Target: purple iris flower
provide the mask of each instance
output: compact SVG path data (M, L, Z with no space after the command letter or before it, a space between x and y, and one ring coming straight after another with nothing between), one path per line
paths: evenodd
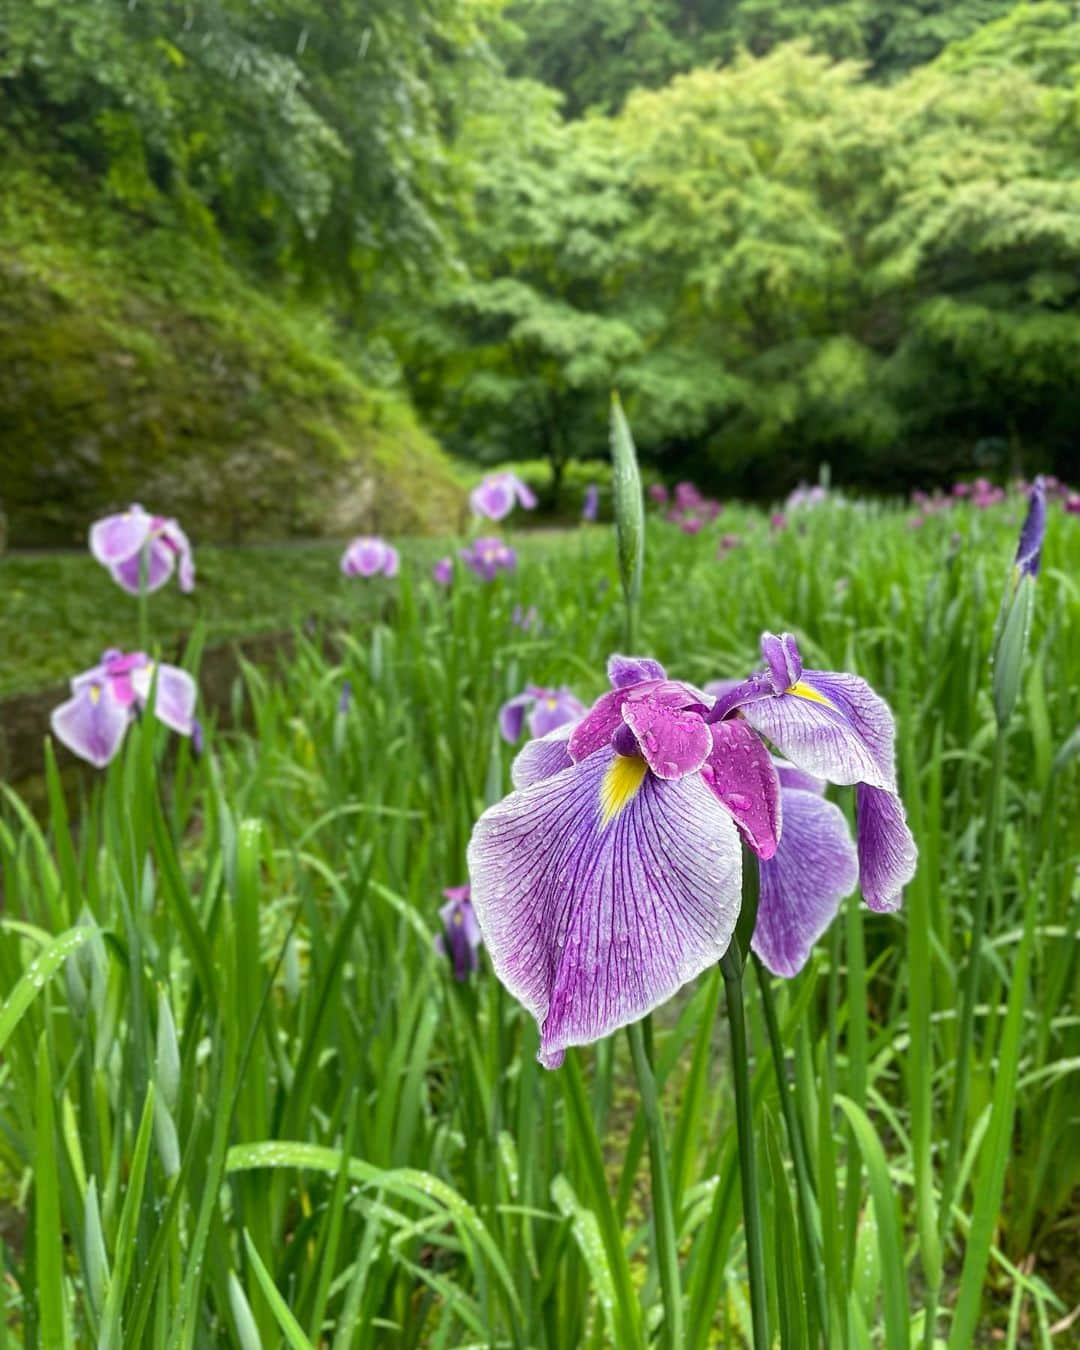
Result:
M450 555L437 560L432 569L432 574L434 579L439 585L448 586L453 582L453 559Z
M855 784L859 873L863 897L873 910L890 911L900 906L902 889L914 874L918 855L897 790L894 747L895 729L889 706L860 678L851 674L804 669L794 636L765 634L761 646L767 669L721 692L709 716L710 721L728 719L737 713L798 769L835 784Z
M343 574L348 577L357 576L368 578L380 573L391 578L397 575L399 567L399 556L397 550L379 537L359 536L351 541L341 559L340 567Z
M700 689L669 679L656 661L615 656L608 664L613 687L581 718L526 744L511 769L515 791L483 814L474 829L468 852L472 899L481 932L499 978L536 1018L541 1031L539 1059L549 1069L561 1063L567 1046L591 1042L643 1016L724 955L732 937L741 902L741 834L761 859L775 856L781 825L781 792L777 770L761 741L741 717L709 724L704 719L710 700Z
M668 491L665 485L661 483L652 483L648 489L648 494L651 499L659 505L663 505L667 503L669 499Z
M1026 575L1034 577L1038 574L1046 525L1046 500L1044 479L1039 475L1031 487L1027 513L1022 529L1015 558L1016 578Z
M1071 514L1080 514L1080 493L1070 491L1064 498L1063 505L1065 512Z
M589 484L586 489L584 499L582 517L586 522L593 522L597 519L599 504L599 490L596 484Z
M470 899L470 885L447 888L443 892L447 902L439 910L446 934L436 936L434 946L440 955L449 957L452 961L456 980L463 981L479 968L479 950L482 940L481 933Z
M530 605L526 610L519 604L515 604L511 614L511 624L527 633L535 628L538 632L541 626L539 613L536 605Z
M500 571L513 571L516 565L516 552L498 537L479 537L471 545L459 551L459 557L476 575L487 581L493 580Z
M131 720L148 704L152 686L156 689L153 711L160 720L180 735L193 735L196 683L186 671L164 663L155 663L143 652L124 653L113 648L104 652L100 664L71 679L72 697L53 711L50 724L56 737L76 754L101 769L116 755Z
M585 713L585 708L567 687L547 688L529 684L525 691L504 703L499 711L499 726L504 739L512 745L520 739L523 724L527 715L530 736L534 738L544 737L562 725L579 720Z
M94 558L107 568L115 581L131 594L140 594L140 574L145 572L145 589L148 594L165 585L177 568L180 588L184 593L192 592L195 582L195 569L191 547L186 535L175 519L152 515L134 503L128 511L108 516L96 522L89 532L89 546Z
M502 520L510 514L516 504L529 511L537 506L537 498L528 486L512 472L501 472L486 477L470 494L470 505L475 513L494 521Z

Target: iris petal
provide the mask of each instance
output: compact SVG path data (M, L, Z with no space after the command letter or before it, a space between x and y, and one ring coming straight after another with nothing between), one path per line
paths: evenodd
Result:
M869 907L878 911L892 911L900 906L903 888L913 877L917 864L917 849L906 820L903 806L897 793L861 784L856 787L857 835L862 894Z
M853 890L859 877L856 853L844 815L838 807L811 792L787 788L782 792L784 829L774 857L761 863L759 905L751 947L771 972L784 977L794 976L806 962L813 946L835 916L841 900Z
M749 723L774 743L781 753L806 772L838 784L865 783L895 791L893 718L887 704L858 676L805 670L801 682L826 701L791 692L746 703L740 710Z
M599 790L612 761L611 754L597 754L509 796L480 817L468 848L472 901L498 977L535 1017L541 1028L540 1062L551 1068L561 1063L566 1046L591 1042L644 1015L721 957L730 942L740 904L741 861L737 830L698 774L666 783L649 774L623 810L602 829Z
M145 587L148 594L164 586L173 573L176 555L159 538L153 538L145 549ZM113 565L110 570L113 577L122 588L134 595L140 594L140 583L143 566L143 551L139 550L127 558Z
M129 511L108 516L96 522L91 528L89 536L90 550L97 561L110 568L139 553L150 533L152 517L140 507L134 505Z
M740 828L749 846L764 860L775 854L781 834L782 812L782 794L777 769L760 739L742 719L731 719L711 725L711 749L702 771L703 779Z
M622 718L634 734L646 762L656 776L663 779L676 779L701 768L712 749L710 730L697 713L669 707L653 698L639 700L629 699L621 709Z
M131 683L137 696L144 705L149 701L152 686L155 690L153 711L162 722L181 735L192 735L197 689L194 679L186 672L167 663L149 663L131 673ZM155 668L157 677L154 685Z
M514 787L520 789L553 776L573 764L567 749L567 743L577 723L568 721L546 735L527 742L512 764L511 777Z
M56 738L76 754L100 769L108 764L119 748L129 722L129 710L113 696L107 685L88 684L81 687L73 697L55 709L51 715L51 726Z

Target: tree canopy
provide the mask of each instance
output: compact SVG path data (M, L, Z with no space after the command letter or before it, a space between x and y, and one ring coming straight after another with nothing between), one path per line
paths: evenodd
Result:
M1080 406L1080 114L1080 17L1064 2L814 0L599 0L587 6L565 0L217 0L209 5L121 0L0 0L0 135L40 162L55 184L87 183L138 231L168 228L279 291L317 301L364 374L410 398L447 449L479 463L547 457L557 484L569 459L603 455L606 399L620 388L643 455L667 472L692 472L726 490L777 493L827 459L838 476L893 489L979 463L996 469L1065 463Z

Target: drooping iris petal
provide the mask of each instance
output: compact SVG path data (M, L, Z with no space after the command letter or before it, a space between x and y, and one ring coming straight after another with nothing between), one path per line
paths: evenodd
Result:
M776 767L760 739L741 718L711 724L711 743L709 755L701 771L702 778L739 827L749 846L764 860L775 855L782 828L782 792Z
M177 667L164 663L148 662L131 673L131 682L139 701L148 707L152 689L154 693L153 713L166 725L179 734L188 735L192 733L197 695L197 687L191 675Z
M741 861L737 830L698 774L664 783L648 773L643 761L619 761L612 753L603 752L513 794L485 812L474 829L468 852L473 906L499 978L536 1018L541 1030L540 1062L551 1068L561 1063L566 1046L591 1042L644 1015L721 957L730 942L740 904Z
M759 905L751 947L771 972L788 978L796 974L808 959L813 946L835 916L841 900L853 890L859 877L856 853L844 815L836 805L810 792L788 788L783 791L783 832L774 857L760 863Z
M893 719L887 704L858 676L806 670L794 689L772 698L760 698L740 706L743 715L754 728L770 739L781 753L805 771L838 784L864 782L891 790L895 788Z
M447 586L451 584L453 579L453 559L449 556L445 556L437 561L433 566L432 573L434 580L440 585Z
M525 691L502 704L498 716L500 731L504 739L512 745L520 739L526 712L533 702L533 696Z
M190 543L184 531L175 519L161 520L158 530L162 543L176 555L178 562L178 578L181 591L188 594L194 589L195 579L195 568Z
M856 788L857 836L860 878L863 897L871 909L883 912L895 910L901 903L902 888L913 878L917 864L917 848L905 818L904 808L897 793L860 783Z
M621 716L634 734L641 752L651 770L658 778L672 780L697 771L705 762L713 745L709 728L697 713L667 706L655 698L638 699L628 698L621 708Z
M568 722L558 727L544 736L528 741L511 765L511 780L515 788L523 788L555 775L574 763L567 750L567 743L576 723Z
M139 553L150 534L152 517L141 506L133 505L128 511L108 516L96 522L91 528L89 535L90 550L97 561L110 568Z
M163 587L171 577L175 567L175 554L157 538L151 538L146 546L110 569L113 578L130 594L136 595L140 594L140 581L145 568L145 588L147 593L152 593Z
M649 658L636 658L613 654L609 659L607 665L608 678L614 690L648 681L666 679L666 672L658 662Z
M854 890L860 873L855 850L842 810L814 793L786 787L783 792L784 830L774 856L760 864L761 885L751 946L772 973L789 977L801 971L816 941L833 920L843 898Z
M50 720L53 732L59 740L77 755L99 768L108 764L119 749L129 722L130 712L113 694L107 684L89 683L79 688L72 698L53 710Z

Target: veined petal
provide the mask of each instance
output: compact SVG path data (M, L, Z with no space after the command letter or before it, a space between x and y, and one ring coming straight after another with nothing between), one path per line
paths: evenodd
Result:
M149 662L131 673L131 683L141 703L145 706L149 700L152 686L156 689L153 710L161 721L179 734L191 736L197 695L197 687L193 678L185 671L169 664ZM155 668L157 674L156 687L154 683Z
M567 750L567 743L577 722L568 722L556 728L545 736L528 741L512 763L511 778L514 787L520 789L553 776L574 763Z
M902 888L913 878L917 864L917 847L907 823L902 802L896 793L859 783L856 790L857 837L861 888L864 899L871 909L888 912L897 909L902 901Z
M707 698L702 691L681 682L664 678L648 680L614 689L600 697L579 723L568 747L571 756L577 763L601 747L610 744L612 737L624 723L622 710L627 701L654 702L675 709L698 708L704 709L707 705Z
M778 774L771 757L757 734L740 717L712 724L710 753L702 771L702 778L724 808L736 822L750 847L763 859L769 859L776 853L782 827L782 794Z
M512 511L514 504L514 490L503 474L486 479L470 492L470 505L474 513L496 521L504 519Z
M644 1015L721 957L730 942L740 904L741 861L737 830L698 774L665 783L646 773L636 791L606 825L601 825L601 790L614 756L598 754L515 793L487 811L476 824L468 851L473 904L498 977L537 1019L541 1029L541 1063L557 1067L568 1045L589 1043Z
M53 710L50 721L54 735L74 753L100 769L108 764L118 750L129 722L129 710L115 698L107 685L85 684L77 691L72 698Z
M760 863L759 905L751 947L771 972L784 977L794 976L806 962L813 946L835 916L841 900L853 890L859 877L856 853L844 814L836 805L810 792L787 788L783 792L783 832L774 857Z
M139 506L132 506L128 511L111 515L96 522L91 528L89 535L89 547L96 560L110 568L139 553L150 533L152 517Z
M783 755L806 772L838 784L865 782L877 787L895 790L894 725L888 705L859 677L832 672L804 671L801 680L790 690L776 697L753 700L741 706L742 715L757 730L769 738Z
M110 570L114 580L132 595L140 594L140 580L144 565L142 560L145 552L145 588L147 593L152 593L165 585L174 571L176 554L159 538L151 538L145 546L124 560L113 565Z

